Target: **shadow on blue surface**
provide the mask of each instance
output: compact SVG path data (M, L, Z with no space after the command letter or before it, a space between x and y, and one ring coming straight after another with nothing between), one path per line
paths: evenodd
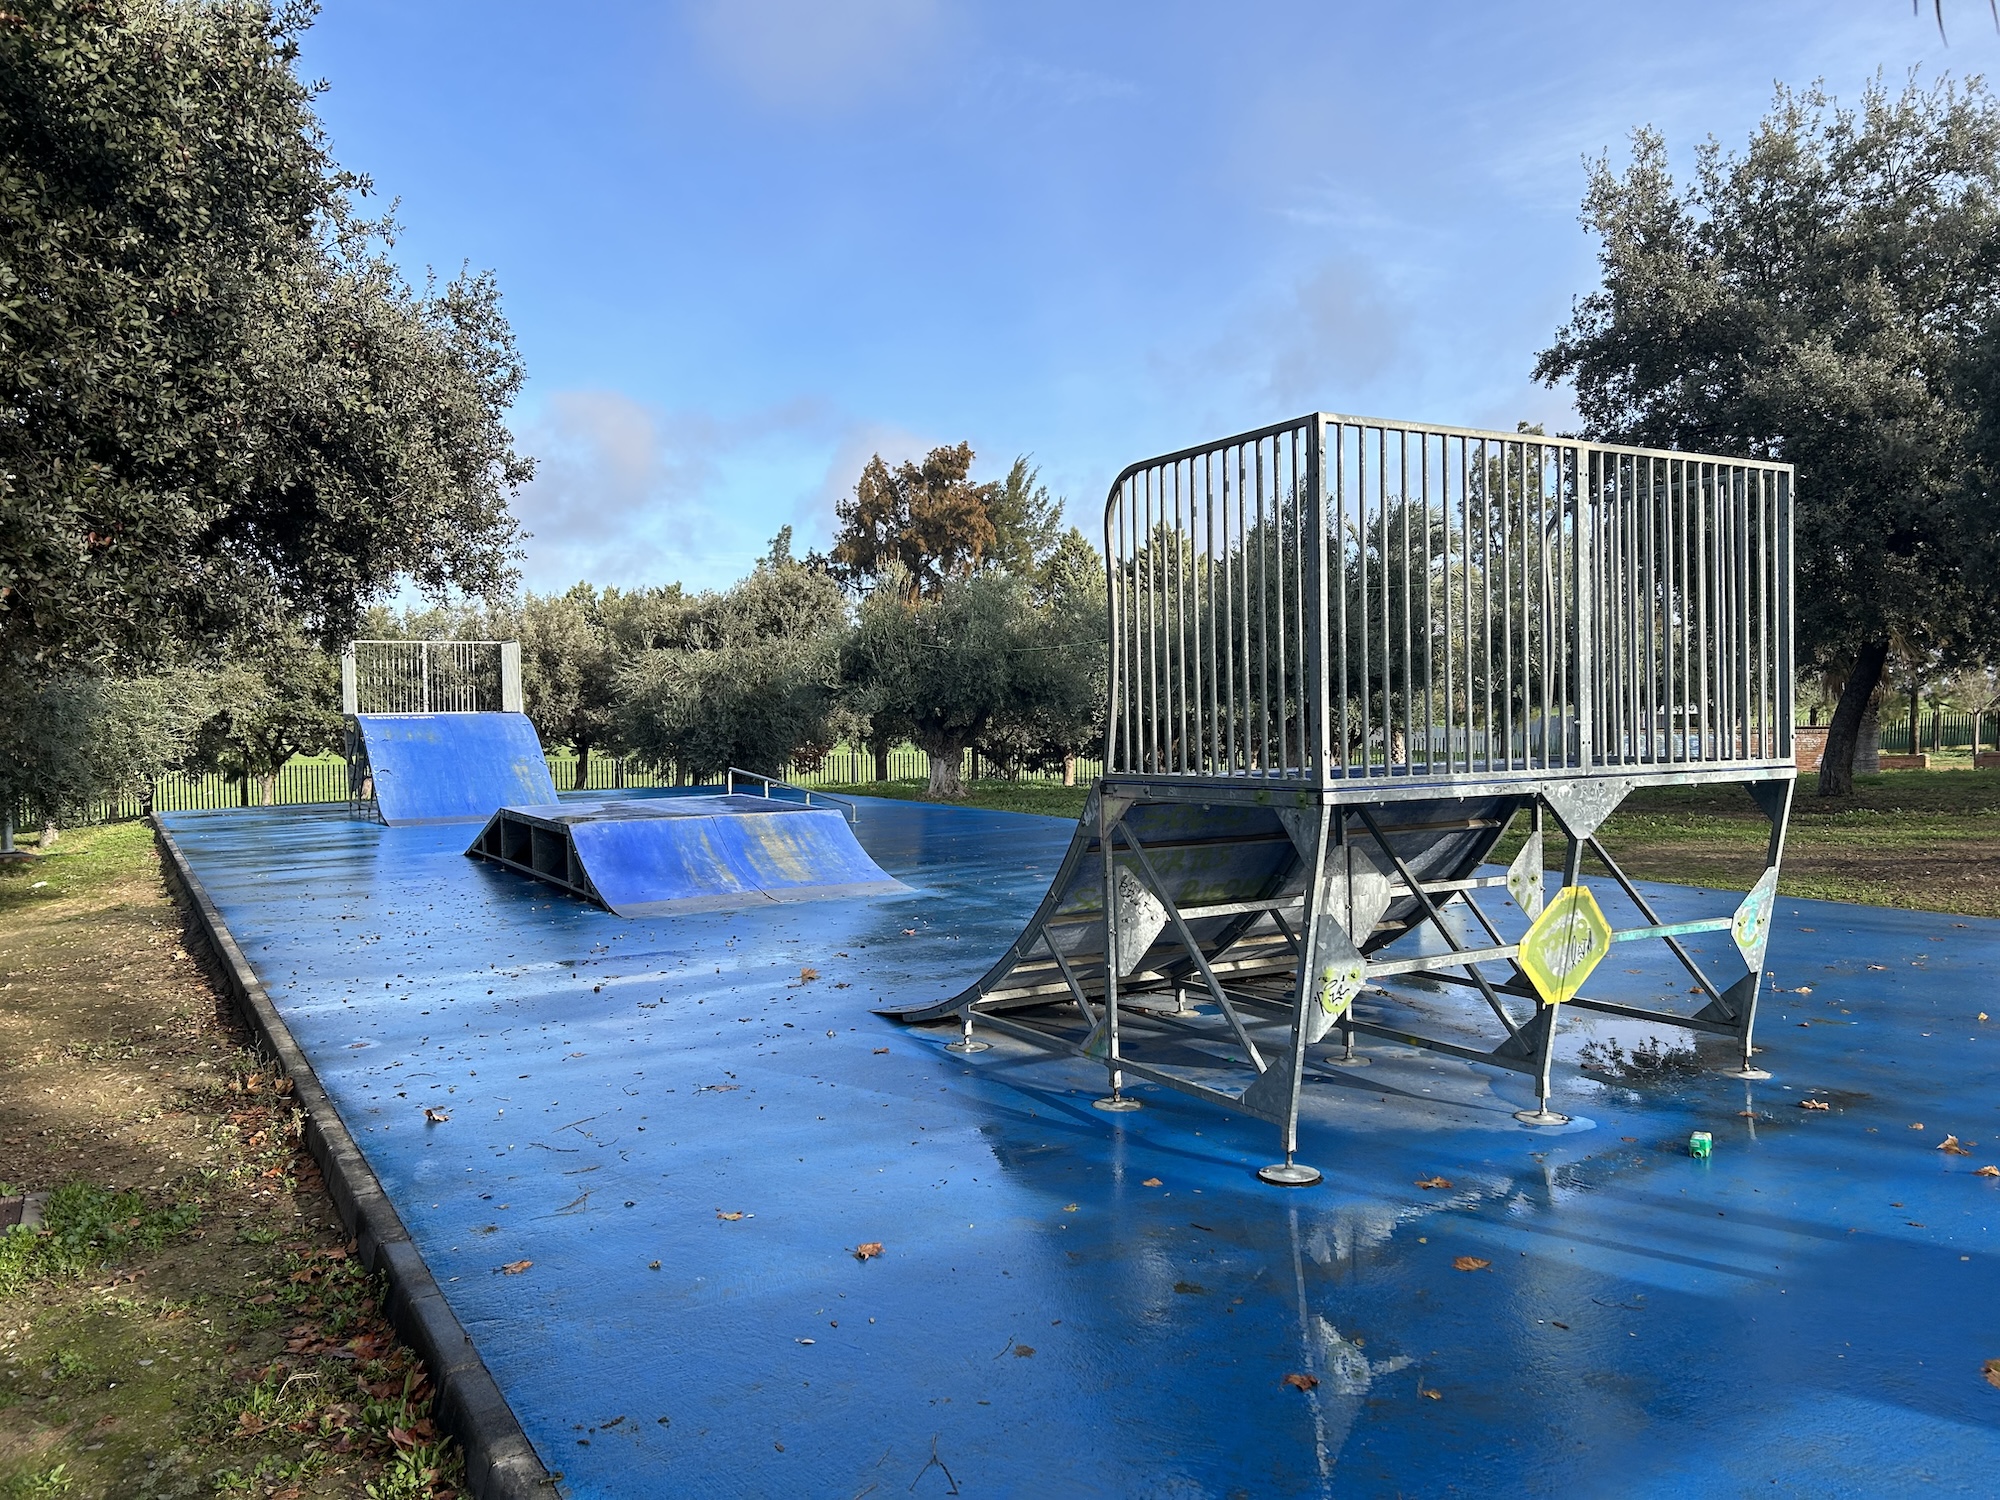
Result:
M1992 1237L2000 1184L1973 1171L2000 1156L2000 1097L1989 1062L2000 924L1785 899L1768 963L1784 989L1762 1018L1768 1084L1679 1075L1634 1087L1574 1071L1578 1046L1645 1035L1610 1017L1566 1018L1558 1098L1590 1123L1553 1136L1514 1123L1528 1080L1390 1045L1311 1090L1300 1155L1327 1172L1325 1187L1292 1194L1256 1183L1270 1127L1143 1087L1144 1111L1112 1118L1090 1109L1103 1075L1008 1044L969 1060L942 1051L950 1029L915 1030L869 1015L871 1005L962 989L1013 936L1067 844L1067 822L866 800L857 831L876 863L918 889L906 896L630 922L460 856L464 832L276 812L170 815L176 835L315 1065L534 1442L573 1496L947 1494L1182 1495L1533 1493L1855 1495L1990 1491L2000 1456L2000 1398L1979 1367L2000 1352L2000 1263ZM1396 1003L1441 1031L1473 1016L1460 996L1409 988ZM1669 960L1615 973L1635 999L1685 986ZM1667 919L1712 908L1712 895L1651 888ZM1691 1128L1716 1134L1711 1161L1685 1156ZM1936 1150L1946 1131L1979 1143L1969 1158Z

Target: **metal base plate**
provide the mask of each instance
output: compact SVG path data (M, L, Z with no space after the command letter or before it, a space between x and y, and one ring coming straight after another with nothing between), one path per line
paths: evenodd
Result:
M1124 1112L1142 1108L1141 1101L1121 1095L1102 1098L1092 1101L1092 1108L1108 1112Z
M1550 1110L1521 1110L1514 1113L1514 1119L1530 1125L1551 1126L1570 1124L1570 1117Z
M1336 1058L1327 1060L1329 1066L1344 1068L1361 1068L1370 1066L1370 1060L1367 1056L1358 1055L1351 1058Z
M1731 1070L1723 1072L1719 1076L1747 1081L1764 1081L1769 1079L1772 1075L1766 1070L1750 1067L1739 1070Z
M991 1048L991 1044L981 1041L969 1039L962 1041L945 1044L945 1050L963 1054L982 1052Z
M1293 1187L1314 1186L1323 1180L1321 1171L1300 1163L1280 1163L1259 1168L1256 1174L1259 1179L1269 1184Z

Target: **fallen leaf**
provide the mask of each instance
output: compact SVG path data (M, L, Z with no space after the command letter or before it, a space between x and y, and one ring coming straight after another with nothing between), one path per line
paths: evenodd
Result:
M1036 1351L1034 1347L1023 1344L1017 1344L1013 1352L1017 1358L1024 1358L1033 1357Z
M744 1213L740 1211L725 1211L717 1210L717 1216L719 1220L728 1221L737 1221L744 1218Z
M802 983L814 981L819 978L819 971L811 967L803 967L800 972L800 979Z
M661 1263L658 1259L649 1262L648 1268L656 1271L661 1268Z
M890 1049L886 1047L880 1047L873 1050L874 1055L885 1055L889 1053Z
M1826 1111L1830 1109L1830 1105L1824 1101L1813 1099L1807 1099L1799 1101L1799 1108L1807 1110Z
M2000 1387L2000 1359L1990 1359L1984 1362L1982 1369L1985 1378L1989 1384Z
M1424 1190L1439 1189L1450 1189L1452 1185L1451 1181L1441 1176L1433 1176L1428 1178L1416 1180L1414 1185Z
M917 929L911 928L902 929L902 935L911 936L917 935Z
M1318 1377L1309 1373L1290 1373L1283 1378L1282 1384L1304 1392L1313 1390L1320 1384Z
M1974 1174L1986 1177L2000 1177L2000 1166L1988 1165L1976 1170Z
M801 1345L812 1345L816 1343L815 1339L802 1337L795 1339L795 1342Z
M516 1275L523 1273L533 1265L532 1260L524 1259L504 1264L499 1269L503 1274Z
M1207 1289L1198 1283L1186 1281L1177 1281L1174 1285L1173 1289L1176 1294L1187 1295L1207 1295Z
M1442 1400L1441 1392L1433 1388L1426 1388L1419 1384L1419 1394L1423 1397L1434 1400Z
M1142 1181L1142 1186L1151 1187L1163 1186L1162 1180L1156 1177L1152 1177Z
M1910 1124L1908 1129L1920 1131L1926 1127L1920 1122Z
M1567 1331L1570 1329L1570 1325L1556 1320L1550 1320L1550 1326Z
M446 1111L431 1107L426 1107L424 1112L427 1122L433 1124L449 1122L450 1116Z
M1460 1256L1455 1258L1452 1264L1454 1269L1463 1272L1470 1272L1490 1269L1491 1264L1489 1260L1471 1256Z
M1935 1149L1946 1153L1958 1155L1970 1155L1970 1151L1961 1145L1954 1134L1949 1134Z
M854 1258L864 1262L868 1259L883 1254L883 1246L881 1242L868 1242L858 1245L853 1252Z
M1079 1211L1079 1204L1071 1203L1073 1204L1066 1205L1063 1211L1067 1213L1073 1213Z
M1752 1118L1757 1118L1757 1112L1753 1109L1745 1109L1747 1110L1737 1112L1739 1117Z

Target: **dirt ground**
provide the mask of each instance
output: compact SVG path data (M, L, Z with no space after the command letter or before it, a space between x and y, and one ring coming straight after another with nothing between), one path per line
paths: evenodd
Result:
M67 833L46 857L0 866L0 1195L53 1191L42 1230L0 1230L0 1500L221 1496L435 1499L456 1494L457 1451L433 1431L425 1374L378 1314L378 1287L356 1264L316 1169L301 1147L289 1087L249 1047L249 1036L194 957L147 827L130 823Z

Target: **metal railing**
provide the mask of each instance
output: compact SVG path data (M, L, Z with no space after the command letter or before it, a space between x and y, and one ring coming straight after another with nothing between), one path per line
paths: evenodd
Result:
M812 806L816 795L823 802L838 806L851 824L858 820L858 809L852 801L787 780L732 766L725 770L725 794L734 796L738 777L762 784L762 796L771 799L774 789L799 793L806 806Z
M1106 764L1114 773L1273 780L1314 786L1354 777L1484 777L1625 767L1789 762L1792 718L1791 466L1461 429L1317 414L1130 466L1111 487L1104 523L1113 626Z
M420 714L522 711L520 652L517 642L404 640L356 640L348 644L341 658L343 712L350 714Z

